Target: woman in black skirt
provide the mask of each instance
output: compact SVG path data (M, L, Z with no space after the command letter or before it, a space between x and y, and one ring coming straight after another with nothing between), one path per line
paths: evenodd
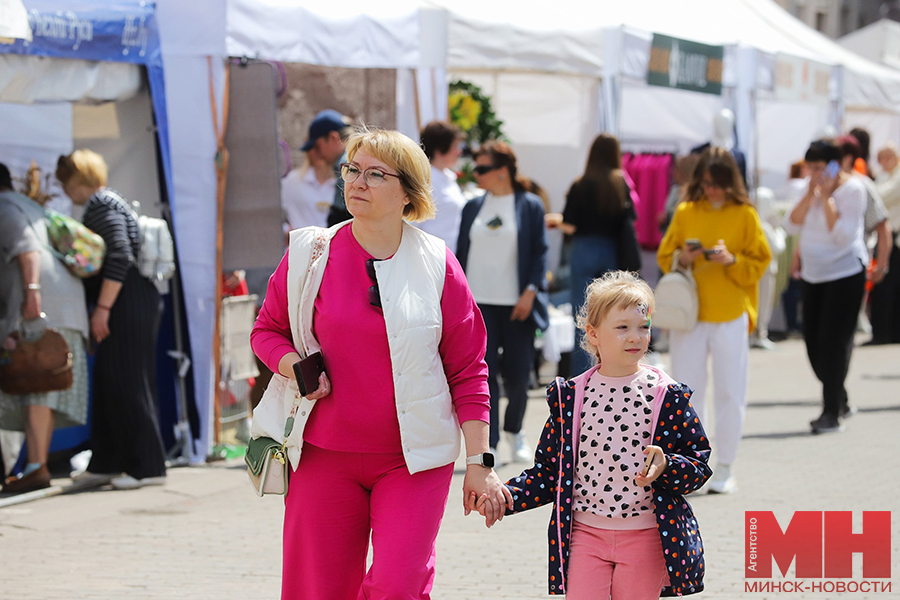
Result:
M113 190L106 188L108 169L103 157L89 150L78 150L59 159L56 174L65 192L75 204L84 205L83 224L103 238L106 244L106 255L99 275L84 279L92 338L96 345L92 393L91 434L92 456L88 470L89 474L117 474L111 484L120 490L165 483L165 454L159 430L155 360L157 336L162 310L162 300L154 284L139 273L136 260L140 246L138 223L129 203Z

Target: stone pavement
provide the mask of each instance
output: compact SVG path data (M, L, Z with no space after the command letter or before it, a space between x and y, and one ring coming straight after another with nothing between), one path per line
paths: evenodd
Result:
M0 597L19 600L159 599L172 598L217 599L278 598L280 586L280 524L282 509L279 499L254 497L240 461L200 467L171 469L167 486L120 492L102 488L0 508L0 567L4 575ZM807 362L801 341L780 342L774 351L752 350L750 387L745 434L736 468L740 491L732 496L693 495L690 499L699 520L707 554L706 598L832 598L838 595L744 593L744 510L772 510L784 528L795 510L853 510L857 529L861 510L892 510L899 507L900 481L896 474L897 432L900 427L900 346L856 348L848 384L851 400L861 411L848 422L845 434L812 437L806 423L818 414L819 390ZM489 531L477 515L463 518L460 492L462 467L456 474L438 544L438 571L433 596L435 600L493 599L529 599L545 597L547 507L507 518ZM525 423L531 440L535 441L547 414L541 391L534 391ZM900 584L895 576L891 594L843 594L854 599L900 597ZM900 551L898 520L892 522L894 573ZM522 465L504 465L498 471L504 479L517 474ZM858 556L854 558L855 579L861 579ZM501 458L508 457L508 449L501 445Z

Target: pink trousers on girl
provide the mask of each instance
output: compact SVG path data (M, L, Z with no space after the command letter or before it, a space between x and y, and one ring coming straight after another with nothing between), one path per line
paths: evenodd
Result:
M429 600L435 572L435 542L448 497L453 464L410 475L401 453L358 453L330 451L305 443L297 470L290 477L288 494L285 500L282 600ZM370 533L373 547L373 563L367 573L365 567Z
M663 587L669 583L662 548L657 528L634 530L609 530L590 527L575 520L570 541L570 551L566 582L566 600L658 600Z

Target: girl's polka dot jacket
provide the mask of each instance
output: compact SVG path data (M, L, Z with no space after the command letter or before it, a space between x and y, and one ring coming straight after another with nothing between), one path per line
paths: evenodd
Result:
M689 401L692 391L688 386L676 382L663 372L648 366L655 375L666 394L658 394L653 409L655 424L652 443L662 448L668 461L667 470L652 483L652 499L659 533L667 567L670 585L663 589L662 596L678 596L702 592L705 567L702 542L696 518L684 495L700 488L713 473L707 464L711 450L708 438ZM552 502L554 506L549 527L549 595L564 595L568 558L568 543L571 532L574 472L578 452L580 421L586 382L595 369L591 370L569 381L559 378L548 387L546 396L551 411L535 454L535 465L506 483L514 497L514 509L506 514L513 514Z

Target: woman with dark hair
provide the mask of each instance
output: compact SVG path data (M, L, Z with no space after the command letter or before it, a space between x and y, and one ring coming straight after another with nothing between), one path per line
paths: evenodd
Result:
M869 177L870 179L874 179L869 165L870 151L870 135L867 130L860 128L854 128L850 130L849 135L856 139L859 145L860 151L859 156L854 160L853 169L862 175Z
M859 179L841 170L841 150L831 141L816 141L810 145L805 158L810 179L808 191L794 206L785 219L786 231L800 235L799 243L801 263L803 332L809 359L816 376L823 384L823 413L810 423L813 434L843 430L840 419L852 413L844 383L849 367L858 312L864 295L868 254L864 239L864 221L867 198L865 186Z
M636 216L629 189L621 168L621 154L618 139L607 133L602 133L595 138L590 150L584 174L572 184L567 194L565 207L562 214L547 215L547 224L549 228L559 227L565 234L572 235L571 266L571 302L574 314L578 313L584 301L584 296L587 285L607 271L632 268L628 265L623 265L617 255L618 243L623 227L634 227L633 222ZM576 329L576 350L572 356L572 374L585 372L593 363L592 356L581 348L582 330Z
M757 213L751 204L738 168L731 154L723 148L710 147L702 154L685 193L685 199L678 207L658 251L658 263L664 274L673 269L691 269L696 283L699 305L698 322L692 331L671 331L670 348L673 377L691 386L694 391L691 401L701 419L705 417L705 399L708 357L712 356L715 410L715 446L718 463L708 487L712 493L731 493L737 489L732 469L741 435L745 409L748 368L748 335L755 328L758 311L758 285L771 260L771 253Z
M425 126L420 137L421 145L431 165L431 180L436 214L431 218L417 224L420 229L444 240L448 246L455 254L462 209L465 203L465 199L457 182L457 175L453 170L461 154L462 132L454 125L441 121L433 121Z
M496 448L500 437L498 374L502 372L508 402L502 426L513 449L513 459L520 462L529 462L534 454L521 433L534 354L535 329L546 329L548 322L546 287L546 259L548 248L545 235L544 208L540 199L528 191L528 180L518 175L516 157L509 145L498 141L488 141L476 153L475 175L479 186L488 193L468 202L463 209L457 252L458 259L466 274L473 295L483 315L487 331L487 360L490 392L490 448ZM503 349L502 366L499 354Z

